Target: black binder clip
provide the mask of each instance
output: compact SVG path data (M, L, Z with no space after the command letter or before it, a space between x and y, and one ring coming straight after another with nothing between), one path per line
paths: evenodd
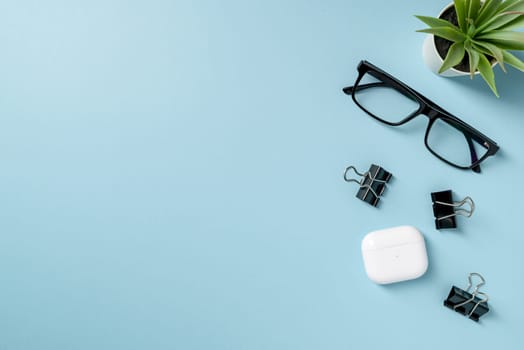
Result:
M455 217L458 215L469 217L473 214L475 207L473 200L469 197L465 197L461 202L453 202L452 193L451 189L445 191L435 192L431 193L432 203L436 229L448 229L457 227ZM470 208L469 210L461 208L465 204L469 204Z
M393 175L379 166L372 164L367 172L360 174L354 166L350 166L345 169L344 176L344 180L347 182L354 182L359 183L360 187L356 195L356 197L376 207L386 187L386 182L387 184ZM359 180L348 177L348 173L351 169L362 178Z
M484 279L479 273L470 273L468 277L469 284L466 290L463 290L455 286L453 286L447 298L444 302L445 306L477 322L478 322L480 317L489 311L488 300L488 295L477 290L486 283ZM472 286L472 276L476 276L480 278L481 282L476 285L472 293L469 292Z

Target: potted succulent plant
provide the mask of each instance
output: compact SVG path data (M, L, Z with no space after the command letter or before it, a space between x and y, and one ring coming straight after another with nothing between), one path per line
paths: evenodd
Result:
M497 64L506 72L505 64L511 65L524 72L524 62L508 51L515 50L524 50L524 32L514 31L524 27L524 0L455 0L442 11L438 17L415 16L430 27L429 28L417 31L430 34L424 42L423 53L425 63L433 71L444 76L471 75L471 79L478 72L498 98L493 69Z

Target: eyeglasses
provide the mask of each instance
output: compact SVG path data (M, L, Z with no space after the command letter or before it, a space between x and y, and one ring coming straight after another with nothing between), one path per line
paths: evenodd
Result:
M480 163L490 156L495 154L499 149L495 142L463 121L449 113L425 97L402 82L367 61L361 61L357 68L359 75L354 85L343 89L344 93L352 96L353 101L364 111L376 120L391 126L398 126L406 123L420 115L428 116L429 120L425 135L425 145L432 154L446 163L460 169L470 169L478 173L480 172Z

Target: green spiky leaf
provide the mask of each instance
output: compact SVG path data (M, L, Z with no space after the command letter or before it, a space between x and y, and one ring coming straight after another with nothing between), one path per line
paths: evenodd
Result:
M479 11L481 8L481 1L479 0L470 0L469 4L467 20L471 21L471 23L475 23L474 22L477 18L479 15Z
M524 72L524 62L512 54L506 51L503 51L503 54L505 62L510 65L523 72Z
M500 30L504 30L506 31L512 29L520 28L524 27L524 11L521 15L509 22L504 25L497 28L496 29Z
M439 74L455 66L461 62L465 55L465 49L463 44L461 43L454 43L450 48L442 65L439 71Z
M494 16L497 12L498 8L503 0L486 0L482 6L479 13L478 17L477 17L475 22L477 26L477 27L481 27L484 23L487 19L488 20Z
M460 29L450 22L445 20L433 17L424 16L420 16L416 15L415 17L417 18L426 24L430 27L434 28L435 27L447 27L455 30L460 31Z
M481 34L483 32L489 32L495 30L499 30L512 21L517 20L521 17L521 13L512 13L504 12L497 15L488 21L481 27L477 29L477 34Z
M473 41L475 45L479 46L483 48L489 52L489 55L493 56L497 61L500 65L503 71L506 71L504 64L503 51L500 49L495 45L485 41Z
M419 32L433 34L453 42L462 42L466 39L466 35L458 30L447 27L433 27L435 28L431 28L420 30L417 31Z
M455 11L456 11L458 23L461 30L461 31L465 32L467 30L466 23L467 12L466 1L460 0L454 0Z
M465 48L468 54L469 59L470 73L470 78L473 79L474 77L474 73L477 71L479 62L479 54L476 50L472 49L471 45L469 45L465 47Z
M494 73L490 63L486 56L484 54L480 54L479 59L478 70L485 81L490 88L497 97L499 97L495 82Z
M504 12L511 8L513 6L518 6L523 3L524 3L524 0L504 0L499 6L497 12L497 14Z
M493 31L489 33L484 33L476 38L478 40L487 40L496 45L501 49L516 50L524 50L524 32L504 31Z
M474 42L472 45L473 50L486 55L491 55L491 52L483 47L475 44Z
M515 1L510 1L506 0L500 8L500 13L505 12L520 12L524 11L524 2L523 0Z

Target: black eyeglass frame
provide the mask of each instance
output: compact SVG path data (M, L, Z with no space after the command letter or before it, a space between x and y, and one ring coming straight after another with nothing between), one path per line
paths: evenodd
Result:
M494 155L499 149L497 143L479 131L452 114L446 111L435 103L396 78L367 61L363 60L359 64L357 69L359 74L353 86L347 87L343 89L344 94L351 95L353 100L362 110L375 119L390 126L400 126L410 121L421 114L427 116L429 120L424 139L425 146L432 154L444 162L454 167L461 169L470 169L476 172L480 172L480 168L479 164L488 157ZM383 119L371 112L361 105L355 95L356 91L378 86L385 85L394 89L408 98L412 99L419 104L419 108L399 122L391 122ZM444 158L433 150L428 143L428 136L432 126L439 119L440 119L462 132L465 136L469 146L472 160L472 164L468 166L462 166L451 162ZM472 140L474 140L487 149L487 152L479 159L478 159ZM366 73L367 73L379 80L379 82L359 85L360 82Z

